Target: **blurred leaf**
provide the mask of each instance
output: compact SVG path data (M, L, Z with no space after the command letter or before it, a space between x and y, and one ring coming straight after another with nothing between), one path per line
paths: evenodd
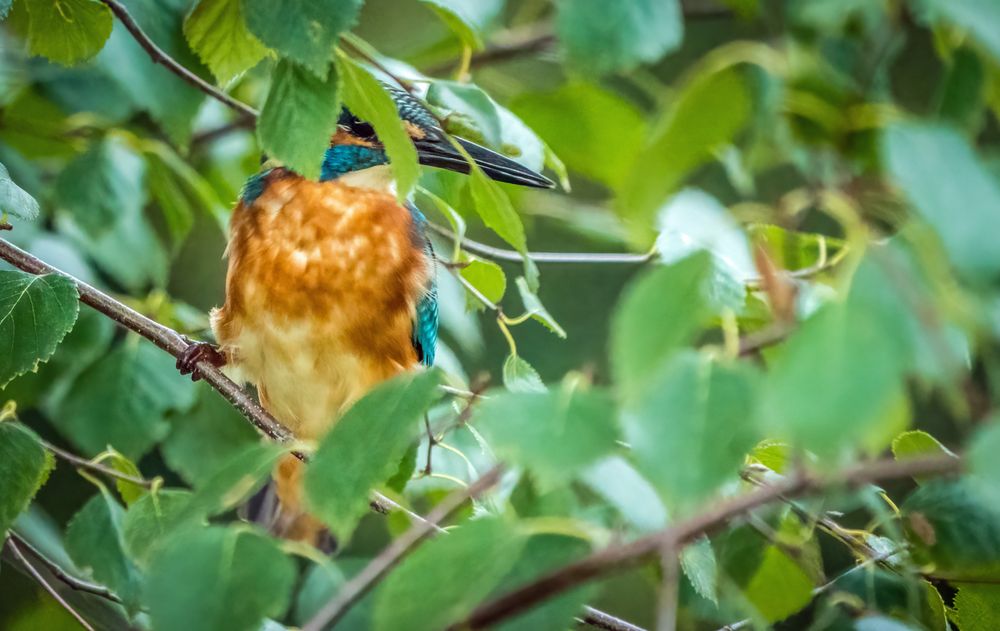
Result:
M641 532L651 532L662 529L667 524L667 512L655 489L630 463L620 456L610 456L592 465L580 474L581 480L610 504L633 526Z
M306 68L288 60L283 60L275 67L270 88L257 125L257 133L261 146L271 157L287 164L289 168L311 179L318 179L324 154L336 129L340 109L339 104L341 89L340 77L335 67L324 75L326 79L319 79Z
M589 74L601 74L630 69L639 64L656 62L664 55L680 46L683 36L683 18L678 0L632 0L628 2L605 2L601 0L559 0L557 4L556 28L561 44L569 62L580 71Z
M371 124L384 148L392 168L396 186L397 200L405 203L420 177L420 170L414 145L405 128L393 99L382 84L366 69L347 57L338 65L344 80L343 101L353 114Z
M254 442L237 450L206 475L195 482L195 493L191 496L190 501L178 515L178 519L186 521L198 521L224 512L245 502L268 481L272 472L281 458L286 456L292 446L266 442Z
M487 26L496 18L503 8L505 0L420 0L424 3L432 7L441 18L459 37L465 46L473 48L478 48L482 46L482 37Z
M718 364L700 354L686 352L676 356L664 366L658 368L641 394L625 406L622 416L626 441L633 447L631 453L639 471L653 483L669 506L690 507L711 494L727 480L735 479L746 455L759 437L748 411L753 409L755 376L743 367Z
M503 578L515 565L524 544L523 539L500 519L484 518L463 525L421 546L405 559L386 579L375 594L375 609L373 629L377 631L391 631L404 628L410 631L438 631L466 616Z
M521 552L517 562L496 591L497 595L516 588L549 572L583 557L591 549L587 543L579 539L561 535L538 535L528 539ZM547 631L572 628L575 616L579 614L587 600L591 598L595 590L594 586L583 586L566 592L511 618L495 628L505 631Z
M4 347L4 353L0 357L0 388L4 387L14 378L29 371L36 371L39 364L48 360L75 323L79 312L78 294L74 282L64 276L53 274L38 276L18 271L0 271L0 347Z
M30 21L28 43L31 54L43 56L67 66L94 56L102 49L112 30L113 24L113 15L107 6L95 0L26 0Z
M38 202L29 194L17 185L11 178L6 167L0 162L0 219L5 214L9 214L15 217L29 221L37 219L39 212Z
M907 123L894 125L885 133L883 145L886 166L913 206L937 232L955 267L968 278L984 280L994 278L1000 270L1000 251L989 233L982 226L1000 225L1000 183L981 163L968 142L953 130L933 125Z
M1000 627L1000 585L966 584L959 584L957 594L955 598L956 621L962 631L992 631Z
M481 89L473 84L439 80L431 83L426 98L428 103L469 118L489 146L500 147L502 143L501 124L497 107L491 98Z
M986 502L976 486L967 480L933 480L921 486L909 496L901 507L907 538L912 546L911 554L916 563L933 568L932 572L936 577L956 580L995 577L1000 568L1000 506Z
M55 464L52 455L42 447L34 433L18 423L10 421L0 421L0 480L3 480L3 491L0 495L0 540L5 540L7 531L13 524L18 515L25 511L40 487L44 484Z
M187 491L172 489L164 489L146 494L129 508L122 522L122 534L125 547L130 558L143 567L147 566L153 551L167 540L169 535L174 534L183 523L184 508L189 505L193 493Z
M714 551L709 540L703 537L683 549L680 556L681 568L695 590L700 596L717 604L718 600L717 593L718 569Z
M904 623L892 617L876 615L872 615L858 619L853 626L854 631L917 631L917 628Z
M928 433L921 430L911 430L898 435L892 442L891 446L893 454L896 460L902 460L925 456L942 455L955 455L936 439Z
M725 571L742 591L741 597L756 610L759 616L770 623L782 620L806 606L812 599L813 583L808 574L785 552L775 545L770 544L749 527L742 527L730 533L724 540L720 559Z
M126 475L138 478L144 477L136 464L119 452L113 449L108 449L102 455L101 462L112 469ZM146 493L146 488L138 484L125 480L115 478L114 484L126 506L130 506Z
M66 535L66 547L74 562L78 567L89 570L94 579L112 589L124 602L127 608L133 612L138 610L142 578L138 569L125 553L122 524L125 513L122 508L106 490L100 489L74 516L67 526Z
M965 129L977 130L983 118L983 109L986 93L986 80L985 71L978 55L967 47L961 47L954 52L949 69L941 89L938 111L941 118Z
M517 277L516 284L526 312L530 314L532 318L539 322L559 337L564 339L568 336L565 331L546 309L537 295L533 292L529 286L529 280L524 277Z
M258 434L233 407L215 391L206 386L198 389L197 403L189 412L171 417L172 428L168 437L164 440L161 450L170 468L191 484L204 480L224 462L246 447L259 442Z
M195 629L225 629L235 631L257 631L266 616L280 618L287 608L296 576L295 564L269 539L243 527L209 527L183 531L170 539L166 545L154 555L149 569L145 599L153 625L159 631L191 631Z
M662 114L646 144L629 170L629 174L619 191L618 210L630 224L631 233L638 243L646 244L653 216L664 200L680 186L688 175L713 157L714 153L731 142L749 120L752 107L751 94L739 70L731 68L720 72L698 75L680 89L670 107Z
M6 18L11 8L13 0L0 0L0 19Z
M750 454L750 458L777 473L782 474L788 470L788 466L792 463L793 454L789 444L769 439L766 439L757 444Z
M526 252L527 246L524 228L520 218L514 209L508 197L498 185L487 177L478 166L474 166L471 171L469 185L476 212L487 226L522 254Z
M268 0L241 0L248 28L266 45L276 50L289 60L305 67L319 79L325 79L334 59L334 47L338 41L340 33L352 27L356 21L364 0L291 0L279 3ZM335 118L340 108L331 107Z
M578 470L609 454L615 449L618 436L613 403L607 393L601 390L584 390L580 384L568 380L558 389L543 393L529 392L510 392L498 393L480 404L474 412L474 424L487 438L490 445L502 459L531 468L541 489L550 489L569 480Z
M304 485L309 509L325 522L339 541L346 542L358 521L367 512L370 491L387 481L395 473L406 450L416 437L420 418L437 397L441 376L435 369L419 373L406 373L376 387L352 406L323 439L304 476Z
M568 84L554 91L522 94L513 101L511 107L527 124L541 133L548 144L571 169L613 188L621 186L627 177L638 151L646 136L645 123L638 109L620 96L590 83L577 82Z
M933 20L944 20L968 31L993 57L995 61L1000 62L1000 5L990 0L917 0L914 4L921 8Z
M1000 511L1000 459L998 455L1000 451L1000 417L995 415L988 419L986 423L971 439L967 455L968 467L970 474L970 482L993 508ZM954 455L949 451L939 446L941 450L950 455Z
M211 70L220 83L226 83L239 74L251 68L265 57L267 50L245 25L242 0L199 0L184 21L184 33L191 47Z
M481 293L491 302L498 303L502 300L506 289L507 280L503 270L499 265L491 261L475 258L471 258L466 266L461 269L460 275ZM486 306L470 294L467 298L467 306L473 310L484 310Z
M650 379L657 368L679 349L690 342L705 324L711 313L705 293L712 263L708 254L698 253L677 263L645 272L625 290L614 312L611 330L611 362L617 384L625 398L633 398Z
M144 454L170 430L163 416L170 410L186 410L193 404L195 393L194 384L177 373L173 358L146 341L130 338L95 363L80 376L59 406L58 412L51 420L64 436L89 455L97 454L110 445L130 458L136 459Z
M159 123L173 141L180 145L186 145L190 137L193 120L205 98L204 94L163 66L155 63L120 22L116 21L110 37L95 63L115 80L133 102L146 111ZM198 74L202 73L202 66L183 38L182 25L186 3L157 2L143 2L136 0L122 1L140 27L155 43L180 64Z
M547 389L538 373L526 360L515 354L510 354L506 359L503 366L502 374L504 387L511 392L528 393L544 393Z

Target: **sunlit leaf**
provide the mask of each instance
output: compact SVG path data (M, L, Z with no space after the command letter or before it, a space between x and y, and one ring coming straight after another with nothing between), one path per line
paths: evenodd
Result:
M963 631L991 631L1000 627L1000 585L976 584L958 584L958 592L954 601L958 624Z
M27 0L26 3L30 17L30 26L28 36L29 49L32 54L41 55L61 64L70 65L94 56L99 52L111 33L113 25L113 17L109 7L96 0Z
M184 33L191 47L211 70L220 83L226 83L234 77L257 64L266 55L267 50L245 25L243 3L239 0L199 0L184 21Z
M28 371L36 370L39 364L48 360L75 323L79 310L78 296L75 284L68 278L58 275L37 276L18 271L0 271L0 344L5 350L0 357L0 389L14 378Z
M472 258L460 271L461 276L480 292L486 299L495 304L501 301L505 293L507 282L503 269L497 264L491 261ZM467 298L467 304L470 309L481 310L485 308L481 301L470 294Z
M482 47L482 38L485 28L498 16L504 5L504 0L420 0L434 9L441 18L459 37L467 47Z
M502 373L504 386L512 392L545 392L546 388L541 378L536 371L526 360L515 354L510 354L504 362Z

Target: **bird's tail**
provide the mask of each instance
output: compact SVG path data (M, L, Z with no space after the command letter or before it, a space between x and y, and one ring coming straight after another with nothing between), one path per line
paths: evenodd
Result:
M278 500L275 518L272 523L272 530L276 535L289 540L304 542L322 548L330 547L331 543L326 527L317 519L305 511L302 480L305 464L290 453L280 460L273 474L274 487Z

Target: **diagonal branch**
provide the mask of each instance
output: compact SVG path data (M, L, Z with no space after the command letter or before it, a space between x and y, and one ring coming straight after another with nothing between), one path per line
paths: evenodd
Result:
M156 64L160 64L192 86L226 105L246 118L253 119L258 116L257 110L223 92L186 68L167 54L144 32L124 5L117 0L99 0L108 7L137 42L148 54L151 60Z
M729 523L755 509L780 500L819 492L841 486L854 487L878 481L916 476L938 476L960 473L962 460L949 455L899 461L881 460L861 464L827 477L820 478L805 472L708 506L705 510L668 528L623 545L606 548L572 564L567 565L480 606L467 620L456 628L483 628L492 626L564 591L602 576L641 564L653 557L666 546L677 549L701 536L714 533Z
M14 530L8 532L9 537L19 549L26 551L47 567L54 576L72 589L92 594L113 602L121 604L122 600L105 586L88 582L73 576L33 546Z
M37 583L48 593L85 629L89 631L94 631L94 629L83 616L64 599L53 586L49 584L36 567L31 564L22 552L18 543L14 538L9 538L5 546L10 550L12 554Z

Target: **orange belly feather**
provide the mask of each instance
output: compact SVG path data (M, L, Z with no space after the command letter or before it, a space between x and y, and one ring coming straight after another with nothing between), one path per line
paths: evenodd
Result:
M227 254L229 258L225 305L212 313L212 328L228 362L227 370L235 380L254 383L264 406L302 439L316 439L328 430L345 409L374 385L419 363L411 341L413 316L431 272L420 245L414 239L413 220L409 211L387 192L349 186L335 181L313 182L280 168L269 173L263 193L249 205L239 204L233 214Z

